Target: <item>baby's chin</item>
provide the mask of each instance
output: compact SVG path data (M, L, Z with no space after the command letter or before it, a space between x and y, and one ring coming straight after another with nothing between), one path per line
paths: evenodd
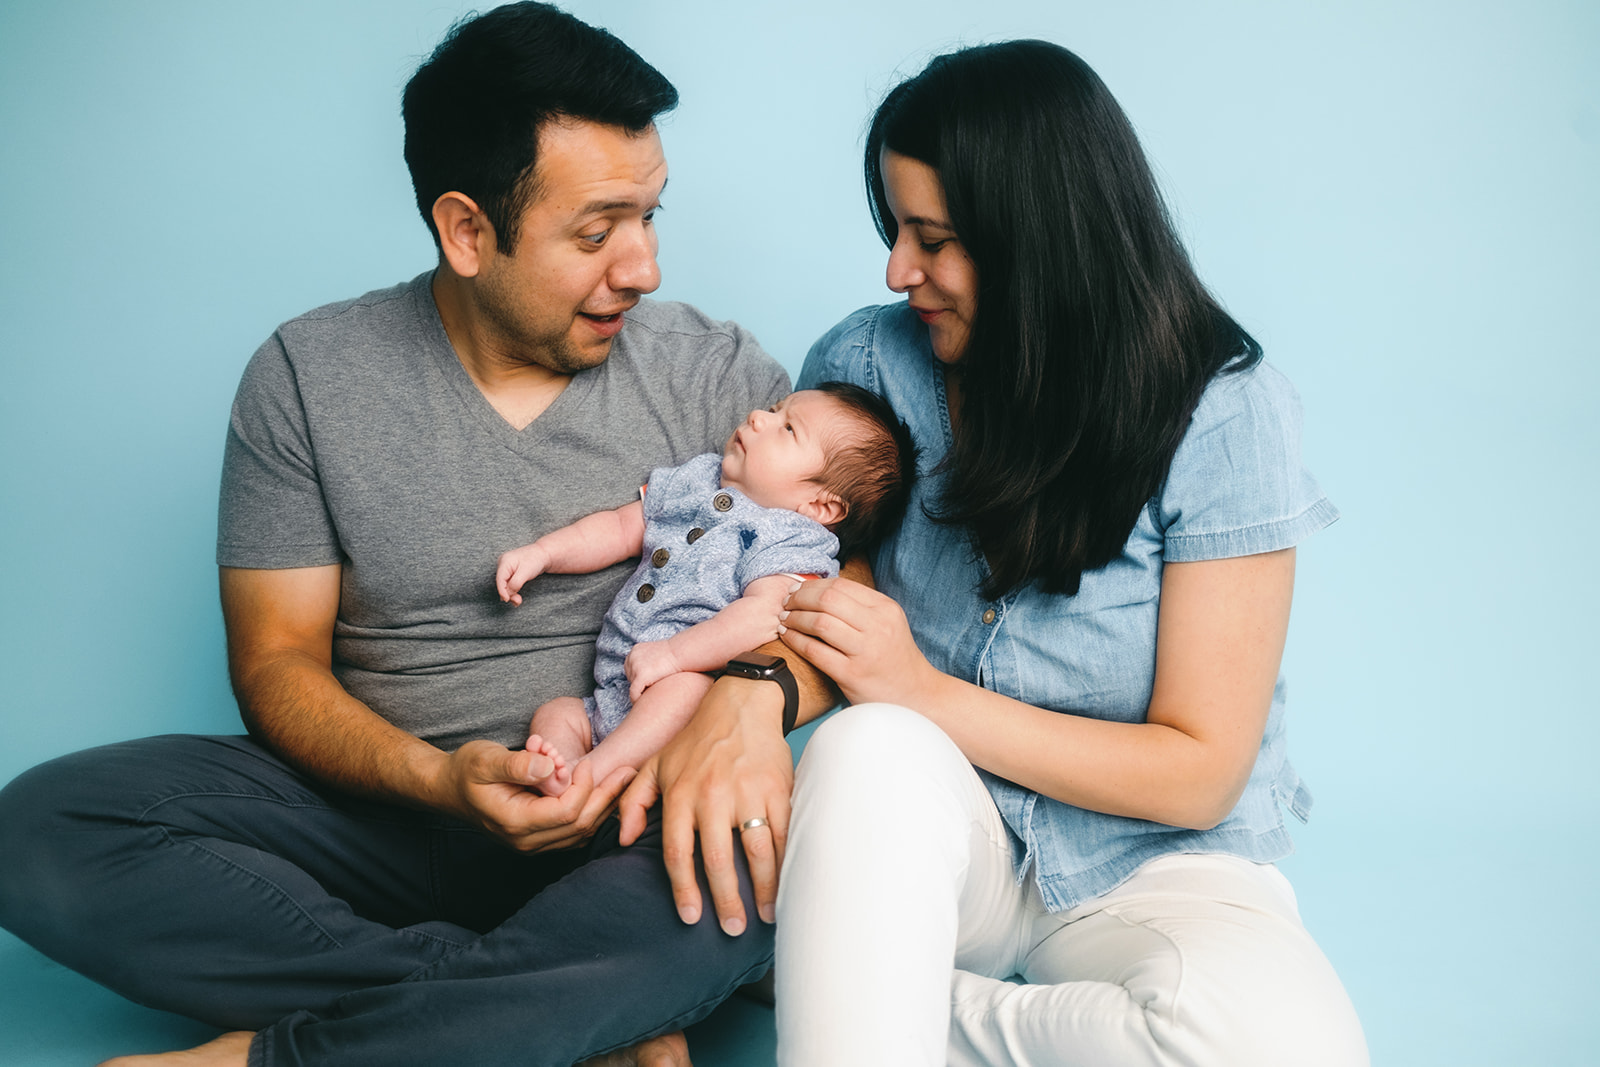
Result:
M740 481L736 475L737 468L728 455L724 455L720 483L721 488L737 490L758 507L769 508L789 508L785 502L761 498L764 494L754 492Z

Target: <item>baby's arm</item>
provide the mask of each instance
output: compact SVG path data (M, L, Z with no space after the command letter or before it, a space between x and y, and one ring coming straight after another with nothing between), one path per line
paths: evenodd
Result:
M657 752L691 720L713 681L705 672L721 668L729 659L775 639L782 629L778 616L797 580L787 575L774 575L755 580L746 586L743 596L707 620L682 631L665 641L636 643L625 662L633 705L627 716L589 755L594 774L602 777L621 765L637 767Z
M533 543L504 553L498 560L496 584L501 600L521 605L520 590L525 583L544 573L589 573L639 555L642 550L645 527L642 501L636 501L619 509L597 512L543 536Z
M783 630L779 618L788 595L797 585L796 578L780 573L757 579L747 585L742 596L709 619L683 630L666 640L635 644L625 662L625 671L630 683L630 699L637 703L648 687L669 675L680 672L701 672L719 669L731 658L778 638Z

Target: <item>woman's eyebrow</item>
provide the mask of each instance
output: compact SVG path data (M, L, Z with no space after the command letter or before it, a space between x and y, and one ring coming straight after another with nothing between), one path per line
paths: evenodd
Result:
M910 226L920 226L942 230L952 233L956 232L952 224L946 220L922 216L908 216L901 225Z

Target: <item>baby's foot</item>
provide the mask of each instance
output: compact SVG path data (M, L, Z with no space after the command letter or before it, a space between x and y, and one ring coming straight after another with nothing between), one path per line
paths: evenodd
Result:
M553 766L552 772L544 778L531 783L531 788L546 796L559 797L571 784L571 768L554 745L537 734L529 735L525 747L527 751L543 755L551 759Z

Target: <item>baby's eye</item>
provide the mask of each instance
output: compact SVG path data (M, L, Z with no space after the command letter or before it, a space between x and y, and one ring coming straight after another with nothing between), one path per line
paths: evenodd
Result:
M786 422L784 427L787 432L793 433L793 427L791 423Z

